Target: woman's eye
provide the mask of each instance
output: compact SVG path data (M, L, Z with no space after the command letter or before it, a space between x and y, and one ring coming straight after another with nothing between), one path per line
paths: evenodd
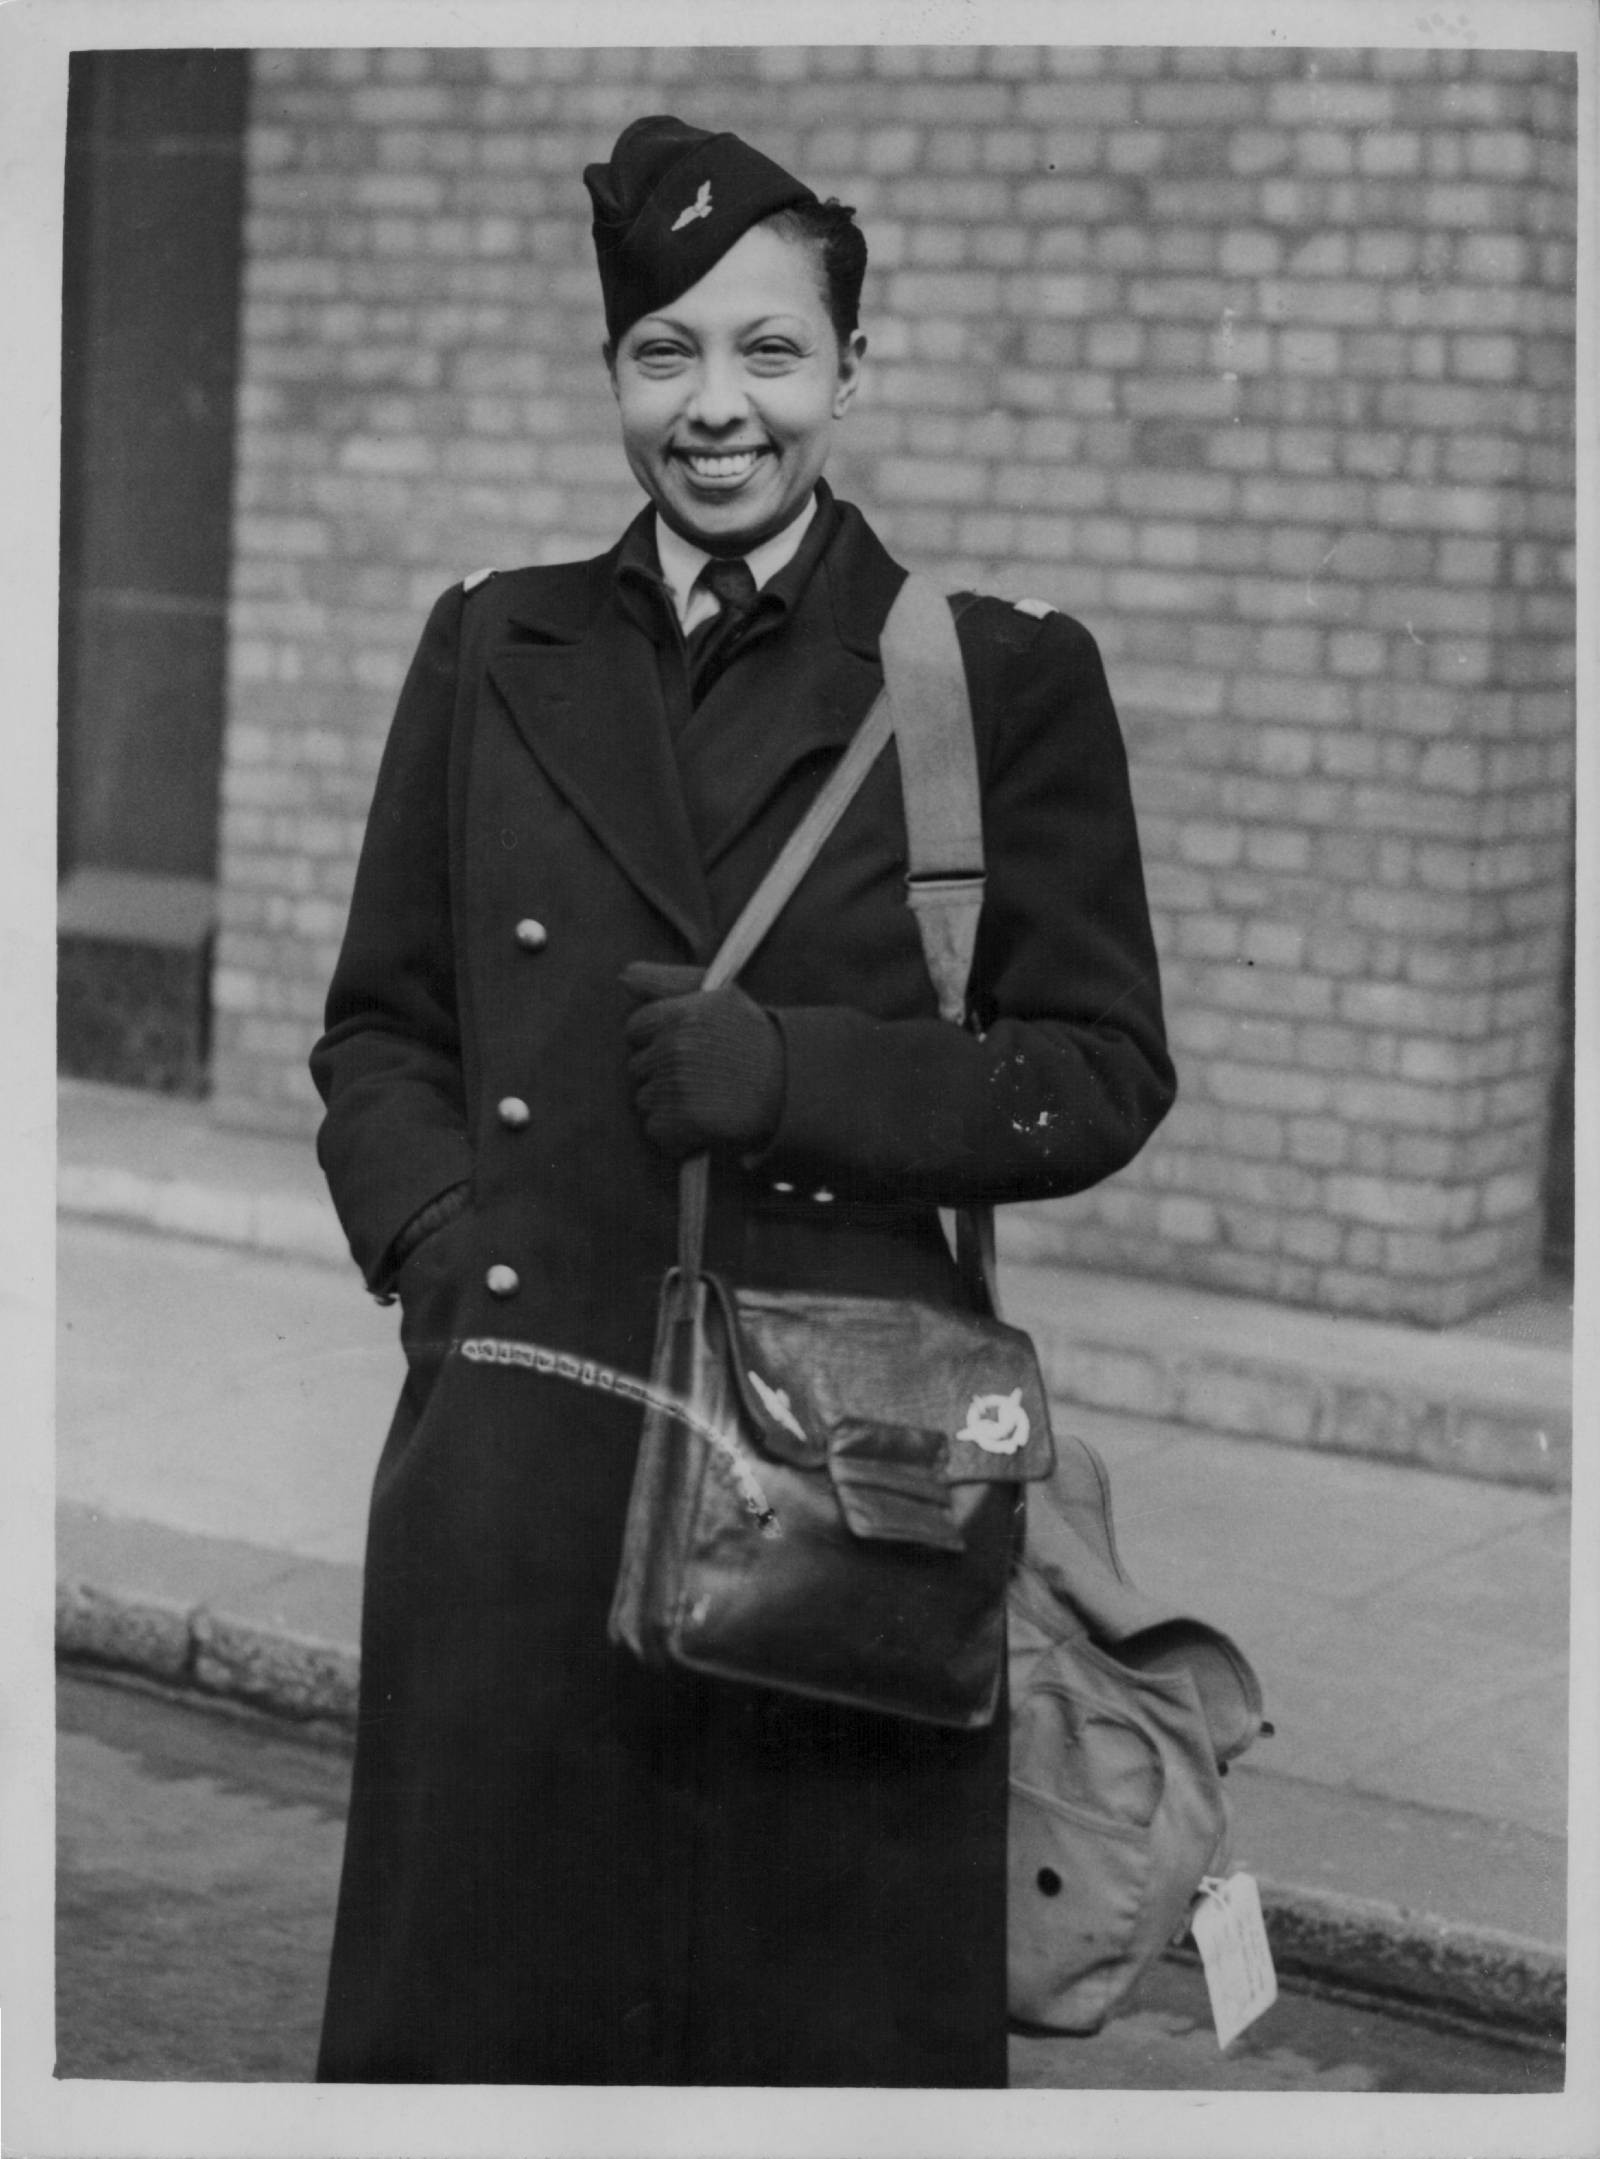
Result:
M773 339L761 341L748 349L748 356L755 365L769 367L793 364L800 356L798 348L788 340Z

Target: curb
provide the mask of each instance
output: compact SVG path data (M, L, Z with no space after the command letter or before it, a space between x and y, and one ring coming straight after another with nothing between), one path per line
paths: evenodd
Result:
M104 1520L91 1509L66 1504L58 1509L55 1638L58 1658L133 1672L165 1684L239 1702L300 1722L322 1721L353 1732L358 1694L361 1569L226 1540L192 1536L149 1523Z
M359 1569L312 1561L280 1563L267 1578L191 1602L152 1586L121 1592L66 1578L57 1590L56 1643L60 1660L128 1673L268 1713L343 1739L354 1733L360 1657L339 1617L359 1614ZM1560 2046L1566 2030L1566 1962L1561 1951L1492 1928L1462 1925L1404 1907L1263 1879L1260 1884L1269 1936L1279 1974L1368 2000L1490 2029L1509 2041ZM233 1551L254 1552L258 1578L269 1555L247 1546ZM174 1533L151 1531L152 1546Z
M148 1175L119 1166L62 1161L57 1174L57 1210L64 1217L148 1230L346 1270L351 1266L348 1248L330 1203L295 1193L255 1192L192 1179Z
M1561 2045L1566 2028L1566 1962L1564 1954L1545 1945L1491 1929L1462 1926L1402 1907L1262 1880L1259 1885L1274 1960L1280 1975L1333 1985L1361 1996L1490 2027L1503 2036Z

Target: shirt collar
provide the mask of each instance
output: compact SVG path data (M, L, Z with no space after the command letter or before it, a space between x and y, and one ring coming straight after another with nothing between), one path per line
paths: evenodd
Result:
M711 555L675 533L657 514L654 537L662 574L680 623L686 632L693 626L690 617L694 613L715 614L717 605L709 594L695 592L696 581ZM782 530L744 556L759 591L794 558L817 511L817 495L814 489L801 510Z

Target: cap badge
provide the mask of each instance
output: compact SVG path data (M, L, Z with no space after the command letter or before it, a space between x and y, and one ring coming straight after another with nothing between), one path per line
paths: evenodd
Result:
M1030 1419L1022 1403L1022 1389L1006 1394L976 1395L969 1405L966 1424L956 1435L957 1439L976 1443L983 1451L1005 1455L1018 1451L1027 1444L1030 1434Z
M694 202L682 209L669 229L673 232L681 230L700 218L707 217L712 213L712 186L709 179L701 184Z

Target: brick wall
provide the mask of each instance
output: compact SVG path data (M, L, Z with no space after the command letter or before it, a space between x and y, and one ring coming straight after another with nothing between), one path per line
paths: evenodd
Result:
M608 544L640 500L616 446L579 169L643 110L733 127L861 210L873 253L865 311L873 365L832 470L902 556L951 582L1043 597L1084 617L1103 646L1129 743L1183 1098L1135 1167L1098 1193L1022 1215L1011 1245L1294 1300L1439 1321L1482 1305L1533 1273L1571 872L1574 67L1561 53L952 48L267 53L255 57L216 1057L219 1115L305 1130L314 1116L303 1064L336 948L377 755L425 605L479 563L558 559Z

